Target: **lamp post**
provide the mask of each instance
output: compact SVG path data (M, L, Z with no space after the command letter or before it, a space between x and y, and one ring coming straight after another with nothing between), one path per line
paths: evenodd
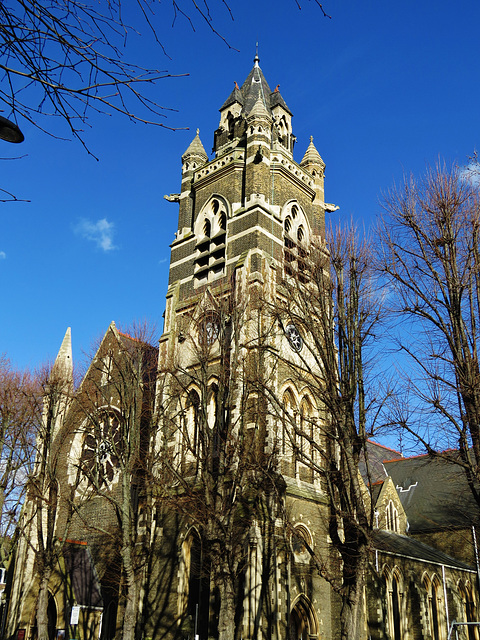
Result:
M10 121L2 116L0 116L0 139L13 143L20 143L24 141L24 135L16 124Z

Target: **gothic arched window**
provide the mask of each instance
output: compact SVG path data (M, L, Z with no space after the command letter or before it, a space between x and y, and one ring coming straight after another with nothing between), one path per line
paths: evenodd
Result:
M185 423L184 444L186 457L192 458L197 456L199 452L199 443L200 439L199 428L199 422L200 400L199 396L196 390L192 389L188 393L185 411Z
M283 214L284 218L284 267L285 275L290 276L297 276L302 283L308 281L307 268L308 247L309 233L309 226L306 218L298 203L289 203L286 207Z
M179 580L179 599L178 610L179 616L185 620L183 625L192 638L195 631L208 629L209 585L209 576L208 563L204 553L201 537L195 528L191 528L182 545L181 562Z
M305 525L301 524L297 524L293 529L292 533L291 542L292 549L296 563L310 563L311 555L311 550L313 547L313 542L311 534Z
M477 609L473 593L471 586L467 582L466 584L460 583L459 586L459 592L463 611L462 612L463 622L477 622L477 615L476 611ZM479 631L477 625L466 625L467 633L463 635L470 640L478 640L479 636Z
M223 274L225 270L227 217L227 204L221 197L213 197L205 206L200 213L195 224L196 246L194 273L196 282L203 284Z
M386 529L395 532L399 532L399 526L398 511L395 506L392 500L390 500L386 508Z
M297 436L296 431L297 409L292 390L288 388L283 395L282 408L282 433L280 447L280 451L283 456L291 456L294 450L295 442Z

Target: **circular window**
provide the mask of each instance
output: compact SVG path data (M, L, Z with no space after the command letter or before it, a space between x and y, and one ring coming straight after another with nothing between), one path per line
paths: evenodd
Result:
M80 465L84 475L92 485L99 487L109 485L117 479L122 445L121 425L117 414L112 412L105 412L99 416L98 420L89 429L84 438L83 447L80 461Z
M303 340L296 326L292 322L286 326L285 330L285 334L289 342L291 348L296 352L300 352L303 346Z

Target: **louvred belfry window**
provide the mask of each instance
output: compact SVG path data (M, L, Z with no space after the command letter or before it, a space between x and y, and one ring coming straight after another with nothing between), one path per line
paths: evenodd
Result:
M194 274L196 282L200 284L205 283L225 273L226 239L227 217L227 207L221 198L213 198L202 211L198 217L195 227L195 234L197 238L196 245Z
M308 223L304 214L300 207L297 203L290 203L286 208L284 212L284 271L286 276L297 276L302 283L308 281L307 268L309 229Z

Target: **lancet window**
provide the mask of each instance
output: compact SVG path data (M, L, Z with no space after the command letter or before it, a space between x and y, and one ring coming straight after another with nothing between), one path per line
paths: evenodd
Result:
M461 600L463 621L468 623L477 621L477 609L471 585L462 583L459 584L459 592ZM464 639L473 640L479 640L479 628L475 625L466 625L466 632L462 634Z
M199 422L200 400L197 390L191 389L188 393L185 410L184 446L184 454L187 459L193 459L198 455L199 451L200 434L199 433Z
M283 396L283 406L282 410L283 414L282 419L282 435L280 445L280 451L283 456L292 456L296 439L297 421L297 406L291 389L288 389Z
M403 610L404 605L403 598L403 583L401 575L397 568L390 574L388 568L384 575L385 579L387 594L388 620L388 628L390 640L403 640L404 629Z
M395 506L392 500L390 500L386 508L386 529L395 532L399 532L399 522L398 511Z
M423 581L423 585L426 592L428 616L432 640L444 640L445 636L445 630L444 607L441 583L437 575L434 575L431 581L426 575Z

